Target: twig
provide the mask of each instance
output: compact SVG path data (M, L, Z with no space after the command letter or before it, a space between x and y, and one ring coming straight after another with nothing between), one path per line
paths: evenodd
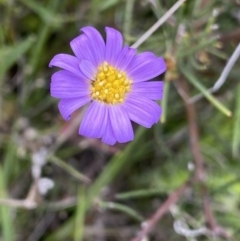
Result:
M208 225L214 236L219 237L223 237L228 240L231 240L231 236L230 235L225 229L218 225L218 224L216 221L211 208L211 203L210 201L207 187L204 185L202 185L203 204L205 218Z
M190 141L190 145L196 167L195 176L196 180L200 182L204 182L205 176L204 163L200 148L199 141L199 135L198 128L196 120L197 120L195 108L194 104L188 102L189 96L189 92L187 82L181 79L180 78L177 82L178 86L178 90L181 96L184 96L183 100L185 104L187 115L189 131Z
M224 83L228 75L238 58L239 58L240 54L240 42L230 58L225 67L220 77L217 81L212 88L212 92L213 90L214 92L218 90L219 90L219 89Z
M16 208L30 209L39 208L46 209L52 211L57 211L65 209L76 206L77 202L77 197L73 197L68 197L62 200L54 202L46 202L38 203L32 200L24 199L10 199L0 198L0 205Z
M141 231L138 235L138 236L133 239L132 241L141 241L154 227L157 223L169 209L172 205L178 201L180 197L185 191L189 186L191 182L189 181L188 181L185 183L179 188L172 193L170 195L167 200L163 203L152 217L150 217L145 223L144 221L143 227Z
M180 0L174 4L157 22L146 32L131 46L133 48L137 48L151 36L166 20L182 5L186 0Z
M239 43L232 55L228 61L221 74L219 78L213 86L207 90L211 93L214 93L219 90L224 83L225 83L226 79L234 65L238 59L240 55L240 43ZM204 96L201 94L199 94L189 99L190 102L194 102L199 100Z
M200 184L203 202L203 206L206 222L212 232L213 236L223 237L229 240L230 236L223 228L218 225L214 217L211 207L209 198L208 189L205 183L205 173L204 162L203 157L201 153L199 141L199 135L197 123L196 121L197 119L196 111L194 103L190 103L187 100L190 96L188 87L187 82L182 79L178 79L178 86L180 93L184 92L184 96L187 98L183 98L186 107L188 123L189 127L190 145L196 167L195 174L195 181Z
M32 209L36 207L38 205L35 202L31 201L31 202L26 199L22 200L12 199L5 199L1 198L0 201L0 205L8 206L12 207L17 208Z
M17 208L32 209L36 208L38 204L37 200L39 195L36 183L33 183L30 189L26 198L21 200L15 199L0 198L0 205L3 205Z

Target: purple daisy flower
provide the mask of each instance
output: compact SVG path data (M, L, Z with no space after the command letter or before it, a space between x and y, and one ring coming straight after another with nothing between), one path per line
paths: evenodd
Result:
M82 34L71 41L70 44L75 56L64 54L58 54L50 61L49 67L56 66L63 69L53 74L51 80L51 96L61 99L58 106L61 114L65 120L69 120L72 113L79 108L88 103L90 104L82 120L79 130L79 134L91 138L102 138L103 142L110 145L114 145L117 141L121 143L127 142L134 139L134 135L131 121L135 122L147 128L149 128L160 119L161 111L161 107L153 100L161 100L163 93L163 82L159 81L147 81L161 74L167 69L163 58L159 58L150 52L136 54L136 50L127 46L123 46L123 39L121 33L112 28L106 27L106 44L98 31L92 27L85 27L81 29Z

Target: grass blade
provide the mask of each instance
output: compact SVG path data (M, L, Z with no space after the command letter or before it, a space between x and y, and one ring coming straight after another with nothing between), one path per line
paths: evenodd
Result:
M237 89L236 100L235 116L234 119L233 137L232 149L233 157L235 158L239 157L240 153L240 84L239 84Z
M116 197L119 201L120 200L137 199L148 198L153 196L160 195L164 193L162 190L156 189L152 189L148 190L144 189L142 190L136 190L128 192L122 193L117 194Z
M14 230L12 217L10 212L11 210L9 207L5 206L0 206L0 223L2 227L2 236L4 241L15 241L13 229ZM1 165L0 168L0 196L1 198L5 198L7 196L6 191L6 187L3 172Z
M184 67L183 68L180 64L180 69L184 76L189 80L191 84L199 90L206 98L207 99L219 110L224 114L229 117L233 116L232 115L232 112L220 102L207 90L207 88L202 85L200 81L196 78L195 77L189 70Z
M131 208L130 208L127 206L122 204L111 202L100 202L99 205L100 207L114 210L122 212L130 216L138 221L142 222L145 219L140 215L136 212L136 211Z
M83 239L84 227L85 208L86 204L85 203L85 191L83 187L79 189L78 194L78 202L76 212L75 222L74 237L74 241L80 241Z
M77 171L71 166L69 165L65 162L59 158L55 156L51 155L48 157L50 161L51 162L56 165L60 167L70 174L71 175L77 179L83 182L88 183L90 182L90 179L84 175Z
M167 118L168 99L170 86L170 82L169 81L165 81L164 84L164 93L162 101L162 111L161 120L160 118L161 123L165 123Z

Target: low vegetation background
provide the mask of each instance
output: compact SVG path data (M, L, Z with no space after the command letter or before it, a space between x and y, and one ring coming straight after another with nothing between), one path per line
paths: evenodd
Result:
M72 53L68 43L79 34L79 29L84 26L95 26L104 36L104 26L111 26L122 32L126 44L132 45L178 1L170 0L0 0L0 241L78 241L82 240L113 241L140 240L175 241L240 240L240 81L239 49L240 35L240 0L187 0L150 36L138 47L138 52L151 51L165 59L168 67L167 73L160 77L165 83L164 98L159 102L163 110L161 120L150 129L145 129L134 124L135 138L133 142L125 144L117 144L112 147L103 144L98 140L85 138L78 135L78 128L84 110L76 111L69 122L65 122L60 115L57 106L58 100L51 97L49 91L51 75L55 70L47 66L56 53ZM235 59L231 58L233 67L229 61L234 52Z

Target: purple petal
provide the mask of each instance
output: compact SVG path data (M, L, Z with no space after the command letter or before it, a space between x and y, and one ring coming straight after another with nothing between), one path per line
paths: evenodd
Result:
M128 95L127 99L125 100L124 107L130 119L135 122L147 128L149 128L155 123L157 123L160 117L161 113L161 109L159 105L153 101L146 98L131 94L132 95Z
M144 81L149 80L161 74L166 70L166 66L164 60L161 58L157 58L159 59L153 59L144 61L129 72L128 71L128 75L132 80L135 83Z
M96 67L98 66L96 63L94 50L91 46L90 42L88 38L85 34L81 34L81 35L77 37L70 42L70 45L74 53L79 60L81 60L86 60L90 62ZM79 65L80 61L78 63Z
M58 105L59 110L62 116L65 120L69 120L71 116L72 113L79 108L83 106L89 102L90 102L91 98L87 96L83 96L85 97L70 99L61 99Z
M102 63L105 59L105 44L103 39L101 35L95 28L91 27L85 27L81 29L87 37L90 45L92 49L93 55L94 53L94 58L96 66L97 66Z
M106 60L109 64L114 65L116 64L116 61L122 49L123 44L123 40L122 36L120 32L112 28L107 27L105 28L106 34Z
M127 67L127 72L130 79L134 82L140 82L144 81L149 80L163 73L166 69L166 65L163 59L164 58L157 58L153 56L155 55L148 53L142 53L144 54L140 54L133 59L131 64Z
M134 57L136 53L136 49L130 48L127 46L125 46L119 54L119 55L116 61L116 67L120 69L121 71L125 71L125 70L129 64L130 64Z
M56 98L64 98L62 99L69 98L77 98L82 96L86 96L90 94L90 85L79 77L72 73L68 71L64 70L56 72L52 75L50 89L51 95Z
M51 61L50 60L49 67L50 67L54 66L59 67L63 69L67 70L79 76L84 78L84 77L80 70L79 65L80 61L75 57L67 54L59 54L55 55Z
M106 131L103 136L102 138L102 142L109 145L114 145L116 143L116 139L113 132L111 124L109 117L108 119Z
M93 80L97 69L88 61L84 60L82 60L79 66L80 66L80 68L83 73L87 78L89 80Z
M152 81L150 82L146 82L134 83L131 88L132 88L132 93L141 96L145 96L143 97L148 98L154 100L158 100L162 99L163 93L163 88L164 84L163 81Z
M122 105L109 105L109 118L111 122L112 129L115 137L118 142L122 143L130 141L134 139L134 135L131 122L125 110Z
M141 53L137 55L135 55L131 62L128 66L127 68L127 72L129 73L133 70L137 68L139 65L143 64L143 62L153 61L157 59L157 57L151 52L143 52L145 53Z
M151 52L145 52L141 53L137 55L135 55L133 60L129 66L129 70L136 68L136 67L144 61L145 61L149 60L147 61L155 60L157 59L156 55L155 55Z
M87 137L92 138L101 138L105 132L106 131L108 114L106 104L102 103L98 101L93 101L85 113L80 126L79 133L80 134Z

